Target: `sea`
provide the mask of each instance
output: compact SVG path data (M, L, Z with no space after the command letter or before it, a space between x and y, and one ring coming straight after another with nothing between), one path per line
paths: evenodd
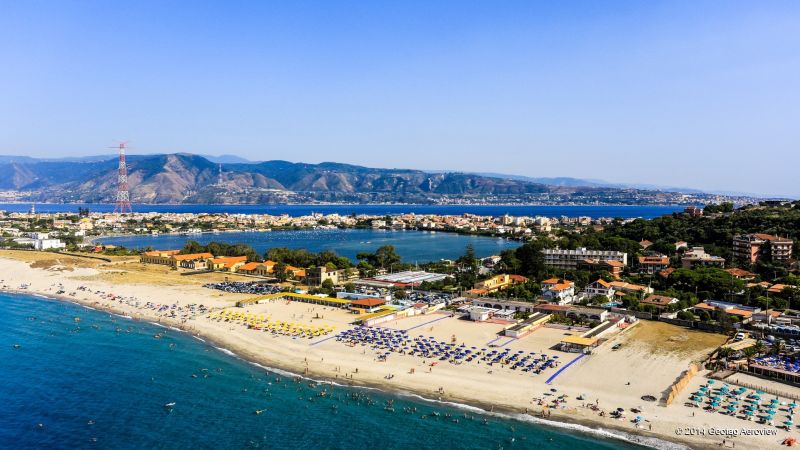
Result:
M461 405L440 403L405 394L296 380L296 376L246 362L230 352L179 331L102 312L68 302L18 294L0 293L0 449L74 449L81 448L148 449L204 448L345 449L629 449L644 448L612 437L606 431L583 429L575 425L552 425L496 414ZM326 397L318 396L324 388Z
M302 216L314 213L349 215L355 214L376 215L394 215L407 213L449 215L473 214L487 216L500 216L507 214L514 216L579 217L586 216L591 217L652 218L683 210L683 206L667 205L494 205L410 205L384 204L352 205L339 204L323 205L205 205L183 204L177 205L133 204L133 210L137 212L260 214ZM83 204L71 203L67 204L37 203L35 207L36 211L45 213L76 212L80 206L94 212L112 212L115 204ZM0 211L17 212L28 212L31 208L31 203L0 203Z
M145 235L133 235L98 238L95 242L133 248L175 249L183 247L187 241L194 240L204 245L212 241L224 242L232 244L240 243L249 245L262 255L270 248L284 247L296 249L302 248L314 252L332 250L355 261L358 252L373 252L382 245L393 245L405 263L421 263L446 259L454 259L464 254L466 247L472 245L477 256L482 257L499 254L502 250L513 249L521 245L520 241L497 237L467 235L452 233L408 230L338 229L314 229L312 230L293 230L262 232L225 232L217 234L205 233L192 235L162 234L157 236Z

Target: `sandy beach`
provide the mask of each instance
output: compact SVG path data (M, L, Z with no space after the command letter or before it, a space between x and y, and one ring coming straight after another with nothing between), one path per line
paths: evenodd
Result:
M0 251L0 288L60 298L112 312L183 329L253 362L323 380L417 394L426 398L477 406L486 410L514 414L537 421L544 411L549 414L548 420L627 433L644 444L667 446L648 439L679 443L694 448L720 448L724 439L726 448L754 449L779 447L784 438L795 433L684 405L690 394L707 381L701 371L671 406L642 400L641 396L652 395L658 399L692 362L702 360L725 340L724 336L692 331L656 322L641 322L583 358L551 348L566 331L556 327L545 327L521 339L497 341L512 350L559 356L560 367L535 375L495 365L468 363L456 365L443 361L434 365L419 356L392 354L382 360L367 346L351 347L334 339L335 334L351 328L354 315L344 310L296 302L277 301L234 309L235 302L250 295L224 293L202 287L204 283L247 278L215 273L185 276L164 267L142 266L136 258L112 258L112 263L49 253ZM502 324L466 322L440 312L383 323L381 327L408 331L409 336L422 336L482 348L498 336ZM272 321L335 330L313 338L300 338L250 329L238 321L221 320L218 315L224 311L267 317ZM618 408L641 408L641 412L617 419L599 415L599 409L608 413ZM800 390L783 384L783 391L800 395ZM552 400L564 394L563 402L552 408ZM742 435L742 429L754 430L761 435ZM637 425L631 421L637 414L646 419ZM741 430L724 437L719 430ZM553 376L571 361L575 363ZM619 342L619 351L610 348Z

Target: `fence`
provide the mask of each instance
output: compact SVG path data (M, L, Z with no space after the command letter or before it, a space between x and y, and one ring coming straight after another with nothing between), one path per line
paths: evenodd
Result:
M663 400L668 407L698 372L700 368L696 363L692 363L687 370L685 370L672 386L668 390Z

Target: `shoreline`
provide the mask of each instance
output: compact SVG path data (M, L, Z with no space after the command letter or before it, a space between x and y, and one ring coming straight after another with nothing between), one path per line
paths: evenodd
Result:
M91 309L180 331L247 363L274 372L336 385L377 390L386 393L517 420L604 436L654 448L719 448L722 437L679 436L672 433L679 427L693 426L745 428L749 423L699 411L698 418L680 400L670 407L641 401L639 395L657 393L667 387L689 356L648 355L632 348L629 352L600 352L561 375L555 385L544 384L545 378L527 375L506 369L466 365L441 364L429 373L429 365L415 357L398 355L385 362L375 363L373 356L325 338L314 341L254 331L232 322L211 320L209 313L231 308L236 300L252 296L215 292L201 286L213 275L190 279L122 259L106 264L49 254L34 257L27 253L1 252L0 271L5 292L42 297L50 301L64 301ZM323 321L347 330L351 317L343 311L295 302L287 303L275 301L254 309L287 320L298 320L316 325L313 315L324 314ZM611 407L645 405L643 414L651 425L637 427L628 420L615 420L593 412L595 395L602 400L602 410L610 411ZM440 334L458 333L459 338L476 345L489 339L482 326L435 321ZM742 436L736 439L737 448L764 448L780 442L786 432L778 432L768 438ZM569 401L562 406L550 408L549 420L540 416L545 407L541 400L548 401L561 394L568 394ZM529 350L539 350L535 336L513 346L527 345ZM624 374L631 371L640 375L630 375L634 385L625 387ZM425 315L415 320L428 322L432 317ZM668 328L669 333L682 333L679 329ZM558 388L558 394L546 393L554 387ZM191 309L199 304L207 309ZM25 283L28 289L15 289ZM172 309L158 309L173 304ZM635 345L629 340L626 349ZM56 291L70 292L59 296Z
M571 430L590 435L597 435L607 439L618 440L651 448L673 450L698 448L696 443L678 440L670 440L636 433L622 427L608 426L599 426L597 422L588 420L576 420L566 415L555 413L556 420L546 419L530 413L525 413L507 405L495 405L471 399L460 399L444 400L435 398L438 393L433 391L423 393L393 388L387 384L365 382L361 380L346 382L321 374L301 374L295 367L284 366L278 361L243 355L241 349L230 349L224 339L200 332L179 322L168 319L163 322L142 316L132 316L125 313L124 309L104 306L97 301L93 302L82 301L73 297L28 290L8 289L0 289L0 291L18 295L26 295L50 301L66 302L101 313L105 313L129 320L143 322L185 334L202 342L227 355L246 363L281 376L296 378L347 388L374 390L384 394L415 399L419 401L444 405L452 408L472 411L484 415L510 420L520 421L563 430Z

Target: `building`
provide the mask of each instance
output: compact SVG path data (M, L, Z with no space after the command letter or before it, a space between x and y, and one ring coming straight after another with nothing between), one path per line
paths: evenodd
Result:
M236 272L238 268L246 264L247 260L247 256L236 256L234 257L224 257L212 258L208 260L208 269L221 271Z
M172 265L172 261L171 257L178 254L181 250L158 250L154 251L148 251L143 253L140 257L140 262L146 264L151 264Z
M602 279L599 279L589 284L583 289L589 298L600 296L605 297L609 300L614 294L615 290L611 283L606 281Z
M659 295L651 295L640 301L641 305L648 305L662 311L668 307L669 305L676 304L680 301L676 298Z
M693 247L690 251L685 252L681 260L683 268L706 267L714 267L723 268L725 264L725 259L721 257L711 255L706 252L703 247Z
M565 352L580 353L590 353L593 348L597 347L599 339L594 337L590 338L571 335L561 340L559 344L560 350Z
M735 278L747 281L751 281L755 279L757 275L754 273L738 268L730 268L724 270Z
M543 326L552 318L552 314L538 313L539 312L533 314L528 318L519 323L515 324L504 330L504 335L509 337L518 338L524 337L539 328Z
M779 264L788 264L792 256L793 244L794 240L761 233L739 235L733 238L733 260L747 264L751 264L761 261L767 261Z
M614 261L620 262L623 266L627 265L627 253L605 250L590 250L586 248L579 248L574 250L556 249L544 249L542 251L546 265L562 269L577 269L580 262L585 260Z
M340 284L340 274L344 275L344 270L329 269L323 266L319 267L313 267L306 270L306 284L309 286L321 286L325 281L330 280L335 285Z
M670 259L666 256L661 255L657 256L642 256L638 257L638 264L639 272L642 273L654 274L669 267Z
M268 260L263 262L254 262L248 263L242 266L238 270L238 272L250 275L265 277L273 276L275 263L276 262Z
M469 292L470 294L479 295L485 295L505 289L511 285L524 283L528 281L527 277L516 275L500 274L474 284L473 288Z
M561 305L571 303L574 301L575 291L575 285L572 281L555 278L545 280L541 283L543 296L547 302Z
M718 320L721 313L725 313L731 316L738 317L740 321L746 321L752 318L753 314L762 311L757 307L749 307L738 304L713 300L709 300L704 302L696 304L689 310L698 315L702 312L706 312L714 320Z
M625 281L614 281L609 284L614 288L616 295L623 296L629 294L636 294L641 298L645 294L649 294L653 292L653 290L651 287L647 286L624 282Z
M576 268L588 270L593 272L602 271L607 271L614 278L620 278L624 267L622 262L614 260L606 260L584 259L586 260L579 261Z
M190 265L187 263L194 261L200 261L204 262L209 259L214 258L214 255L210 253L197 253L195 254L179 254L173 255L169 257L169 263L172 267L177 269L179 267L185 268L189 268ZM193 269L196 270L203 270L201 269Z
M355 310L359 310L360 312L373 313L379 310L386 304L385 300L378 298L362 298L360 299L352 300L350 304L350 308Z
M703 208L702 208L695 206L689 206L684 209L684 213L692 217L699 217L703 215Z

